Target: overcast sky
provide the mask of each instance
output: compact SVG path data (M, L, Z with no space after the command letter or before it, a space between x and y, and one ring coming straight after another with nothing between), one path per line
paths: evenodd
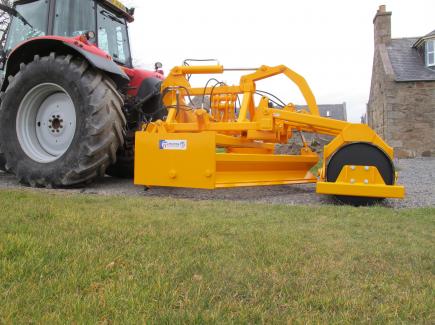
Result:
M224 67L251 67L284 64L304 76L310 85L319 104L347 103L349 121L357 121L365 111L369 95L373 53L373 18L379 5L386 4L388 11L392 11L392 35L397 38L421 36L435 29L435 0L310 0L301 1L285 0L220 0L216 1L200 0L132 0L123 2L136 7L135 21L130 27L133 56L138 64L150 70L155 61L163 62L166 74L174 65L180 65L185 58L217 58ZM285 78L275 78L269 82L264 82L257 88L273 92L285 101L297 104L304 103L298 91ZM220 78L231 84L238 84L239 76L233 73ZM205 79L197 78L191 81L201 86Z

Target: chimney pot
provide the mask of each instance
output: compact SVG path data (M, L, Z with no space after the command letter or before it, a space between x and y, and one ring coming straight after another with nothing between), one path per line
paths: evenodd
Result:
M391 17L392 13L386 11L386 5L380 5L375 16L373 20L374 26L374 33L375 47L380 44L390 45L391 39Z

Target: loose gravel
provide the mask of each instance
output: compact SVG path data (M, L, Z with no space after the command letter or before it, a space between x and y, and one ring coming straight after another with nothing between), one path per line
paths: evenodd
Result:
M38 191L57 191L69 193L83 193L101 195L112 195L152 197L167 197L200 200L224 200L258 202L273 204L300 205L312 205L335 204L336 202L332 197L315 194L315 184L252 187L211 190L155 187L146 191L140 186L134 186L132 180L104 177L83 189L53 190L38 189ZM406 198L402 200L387 199L380 204L383 206L397 208L435 206L435 158L418 158L414 159L404 159L395 161L399 175L399 183L406 186ZM9 189L26 188L17 182L14 176L0 171L0 189Z

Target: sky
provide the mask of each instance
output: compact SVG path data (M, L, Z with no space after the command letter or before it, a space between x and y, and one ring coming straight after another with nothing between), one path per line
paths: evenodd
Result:
M220 0L216 1L200 0L125 0L125 4L136 7L135 22L130 25L130 33L133 56L137 65L152 70L155 61L162 62L166 75L175 65L181 65L184 59L190 58L199 59L210 58L217 59L225 67L258 67L262 65L272 66L284 64L306 78L319 104L336 104L346 102L349 121L358 122L365 111L369 97L373 55L373 19L379 5L385 4L388 11L392 11L392 38L423 36L435 29L435 0L307 0L303 1L283 0ZM295 86L283 77L275 77L270 80L261 82L257 88L271 92L287 103L304 104L304 100ZM238 84L241 73L230 73L217 78L229 84ZM194 77L191 84L202 87L208 78Z

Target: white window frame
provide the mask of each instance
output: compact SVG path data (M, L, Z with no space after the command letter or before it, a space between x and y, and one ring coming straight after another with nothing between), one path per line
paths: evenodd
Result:
M435 66L435 39L430 40L426 41L426 66L430 67L431 66ZM429 54L433 54L433 62L429 62ZM433 50L431 51L429 51L429 43L432 43L433 45Z

